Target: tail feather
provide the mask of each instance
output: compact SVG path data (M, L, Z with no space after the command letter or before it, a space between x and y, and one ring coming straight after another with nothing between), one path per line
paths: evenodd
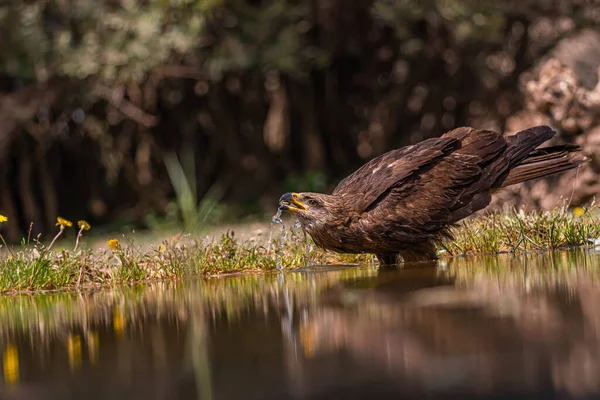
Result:
M518 165L510 170L506 178L502 182L500 187L504 187L526 181L551 175L569 170L577 167L588 160L586 157L575 152L579 150L579 146L569 145L563 145L538 149L532 152Z
M573 153L581 150L581 146L570 144L563 145L549 147L539 148L529 154L525 160L519 165L524 165L524 164L547 160L551 158L560 158L566 156L570 153Z

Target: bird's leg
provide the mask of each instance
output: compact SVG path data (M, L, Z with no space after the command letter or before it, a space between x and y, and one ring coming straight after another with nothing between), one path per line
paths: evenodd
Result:
M415 244L411 249L405 249L400 251L400 254L404 262L404 263L423 262L435 260L438 258L436 252L435 247L433 243L429 241L419 243Z
M386 268L393 267L399 264L399 254L397 253L386 253L384 254L376 254L376 256L379 262L380 266L380 268Z

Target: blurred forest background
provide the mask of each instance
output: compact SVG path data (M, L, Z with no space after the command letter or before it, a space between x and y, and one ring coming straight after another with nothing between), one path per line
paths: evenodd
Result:
M7 0L0 7L0 213L9 217L2 234L17 241L34 221L34 233L53 230L56 216L89 220L93 225L126 223L150 228L160 221L175 217L190 227L273 211L283 190L326 190L368 159L390 149L437 135L464 124L510 133L534 124L549 123L561 133L557 140L581 144L593 161L583 169L560 177L515 188L502 194L497 204L511 202L550 209L564 195L575 204L588 204L600 190L600 88L597 69L600 64L600 2L577 0L507 0L503 1L439 0Z

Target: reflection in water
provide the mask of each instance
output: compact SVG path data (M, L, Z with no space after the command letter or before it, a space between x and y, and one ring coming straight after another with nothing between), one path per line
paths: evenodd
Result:
M104 291L0 298L0 344L4 382L0 387L0 398L172 399L177 398L219 399L290 398L407 398L436 397L481 398L502 395L509 397L592 397L600 395L600 255L582 250L527 255L454 259L397 270L378 271L370 267L332 270L316 267L296 273L256 275L130 287Z
M96 362L98 355L99 344L98 333L94 331L92 331L87 333L87 348L89 360L92 365Z
M69 365L72 372L79 369L81 365L82 361L81 344L81 338L79 334L70 334L68 338L68 347Z
M3 365L4 379L7 384L13 384L19 381L19 370L18 351L16 347L12 344L8 344L5 349L3 355Z

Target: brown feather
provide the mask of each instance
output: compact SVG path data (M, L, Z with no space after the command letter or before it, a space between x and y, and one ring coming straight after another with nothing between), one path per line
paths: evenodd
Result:
M507 176L501 183L501 187L504 187L534 179L551 175L569 170L578 166L587 161L587 158L579 154L573 154L559 149L554 152L550 152L544 155L535 155L530 158L529 157L521 164L512 169Z
M348 196L356 196L357 192L361 194L361 198L356 198L353 204L354 211L361 212L365 210L383 194L389 189L422 168L426 168L437 161L460 145L457 140L449 138L427 139L417 144L388 152L372 160L339 183L332 194L343 197Z

